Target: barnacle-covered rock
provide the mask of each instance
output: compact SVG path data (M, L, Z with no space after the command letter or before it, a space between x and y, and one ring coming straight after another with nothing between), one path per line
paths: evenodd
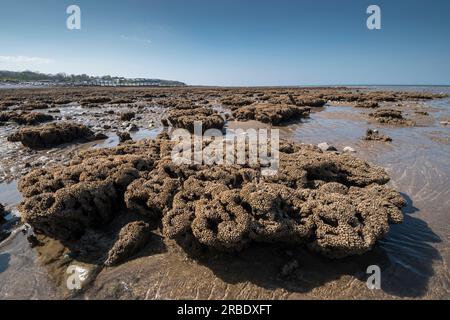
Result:
M170 157L170 148L174 145L165 133L156 139L125 143L115 148L92 150L78 154L69 165L33 171L20 181L19 187L25 198L20 207L23 219L41 232L56 238L75 239L88 229L103 228L118 215L132 213L161 227L164 236L175 240L186 250L201 247L216 250L241 250L254 242L271 242L305 244L309 248L326 256L336 258L366 252L389 231L389 224L402 222L401 207L405 205L403 198L395 191L384 185L390 180L385 171L351 155L323 152L315 146L280 141L279 171L273 176L262 175L262 165L247 163L240 165L175 164ZM124 240L125 245L119 245L109 253L113 262L129 244ZM142 239L139 227L132 238ZM130 241L129 247L134 249L134 240Z
M380 109L368 115L376 120L378 123L395 125L406 126L414 126L416 122L404 118L402 113L400 110L388 109Z
M258 103L260 104L254 104L235 109L233 112L233 116L238 120L256 120L265 123L270 123L274 125L280 125L289 121L295 120L309 115L310 111L310 107L302 107L294 105L284 104Z
M8 137L8 141L15 142L21 142L23 145L32 149L40 149L51 148L66 143L76 141L83 141L81 142L91 141L99 139L104 139L105 135L95 135L87 126L80 124L62 122L64 123L53 123L41 126L33 127L27 127L20 129Z

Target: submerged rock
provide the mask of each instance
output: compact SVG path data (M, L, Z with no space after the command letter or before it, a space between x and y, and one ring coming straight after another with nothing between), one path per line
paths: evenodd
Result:
M15 142L21 142L23 145L32 149L42 149L51 148L65 143L77 141L84 142L91 141L104 138L104 136L96 136L89 128L84 125L73 123L64 122L62 123L54 123L42 126L34 127L26 127L17 131L8 137L8 141Z
M381 109L369 114L369 116L375 119L378 123L396 125L410 126L414 126L416 122L404 118L402 113L400 110L386 109Z
M376 130L372 129L368 129L366 132L366 134L363 138L363 140L374 141L381 141L388 142L392 141L392 138L386 135L381 134Z

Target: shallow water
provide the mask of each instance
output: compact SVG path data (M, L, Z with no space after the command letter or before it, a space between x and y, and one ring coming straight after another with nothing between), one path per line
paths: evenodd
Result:
M408 207L404 210L405 218L402 224L393 226L387 238L380 242L379 248L387 254L388 262L382 269L382 290L394 296L437 298L450 298L450 160L450 144L432 139L433 135L448 137L450 128L441 126L438 120L442 117L450 117L450 99L432 101L429 105L441 109L436 112L429 112L436 120L432 127L392 127L369 124L364 118L358 117L359 112L353 108L345 107L328 107L326 111L314 114L307 122L295 126L292 135L294 139L302 142L313 143L327 142L341 149L345 146L352 146L357 152L357 156L385 168L391 177L391 184L408 200ZM360 140L368 128L377 128L394 139L391 143L373 142Z
M435 121L433 125L421 127L395 127L370 124L357 108L342 106L328 106L312 114L310 119L281 129L282 135L297 141L316 144L325 141L336 146L340 150L346 146L351 146L357 151L356 155L385 168L391 177L391 185L401 192L408 202L403 223L392 227L388 235L373 251L362 256L333 261L320 257L300 248L282 248L272 245L256 245L239 254L214 256L204 261L188 261L184 254L155 241L148 254L126 264L101 272L93 286L84 295L89 298L145 298L149 299L180 298L246 298L319 299L334 298L355 299L429 298L450 299L450 144L439 138L449 137L450 127L440 126L439 119L450 117L450 98L426 103L434 110L429 112ZM0 249L0 298L58 298L57 291L38 262L35 252L29 248L24 237L20 233L9 243ZM371 290L366 287L366 267L374 264L379 265L382 271L381 290ZM14 182L10 184L0 184L0 202L6 202L13 206L21 200ZM367 128L377 128L394 139L391 143L361 141ZM292 278L286 279L279 277L280 268L293 257L300 263ZM99 143L91 143L85 147L109 147L118 144L116 136ZM155 136L160 129L140 131L132 135L135 140ZM438 92L450 93L450 89L432 88ZM230 123L229 127L237 127L236 123Z

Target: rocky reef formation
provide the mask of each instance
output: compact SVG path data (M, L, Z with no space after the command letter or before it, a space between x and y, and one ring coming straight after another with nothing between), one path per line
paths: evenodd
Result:
M361 102L356 104L355 107L358 108L377 108L379 107L379 103L375 101L364 101L366 102Z
M187 105L185 106L179 106L170 110L169 111L167 117L163 121L164 126L171 126L175 128L180 128L185 129L193 133L194 131L194 122L201 122L203 132L209 129L217 129L221 130L225 126L225 121L223 117L216 111L210 108Z
M386 135L381 134L375 129L369 129L366 131L366 135L363 138L363 140L372 141L379 141L388 142L392 141L392 138Z
M300 107L295 105L283 104L259 103L261 104L255 104L238 108L233 111L233 115L236 120L255 120L260 121L264 123L269 123L275 125L280 125L289 121L292 121L309 115L311 109L308 107Z
M132 120L135 116L135 113L133 112L125 112L120 115L120 119L123 121L128 121Z
M174 165L169 154L173 145L166 135L161 135L157 139L126 143L115 148L93 150L81 153L69 164L50 169L35 170L21 179L18 186L25 199L20 206L23 221L33 226L36 232L74 243L88 231L103 229L121 217L133 214L141 218L123 227L116 237L117 241L109 250L105 263L110 266L124 260L144 245L152 228L159 226L165 238L173 239L190 254L203 249L232 251L241 250L253 242L273 242L305 245L310 249L333 259L366 252L389 231L389 224L402 222L401 208L405 203L400 194L385 185L390 179L385 171L350 155L324 152L314 146L282 142L280 148L280 168L275 176L265 176L261 174L262 165L218 165L192 164Z
M20 125L36 125L45 122L54 120L53 116L45 114L34 112L18 112L10 111L8 112L0 112L0 123L7 122L13 122Z
M149 239L151 230L150 225L142 221L135 221L127 224L121 229L119 233L118 238L109 252L106 260L104 265L110 266L114 266L128 258L132 255L137 252L146 244Z
M369 114L369 116L379 123L384 124L396 125L405 126L414 126L416 122L404 118L402 113L400 110L388 109L381 109Z
M21 142L23 145L32 149L42 149L51 148L66 143L76 141L91 141L107 138L103 135L97 135L84 125L67 122L62 122L60 123L54 123L36 127L25 127L12 134L8 137L8 141L13 142Z
M292 104L299 106L317 107L324 107L327 102L326 100L318 98L310 97L305 97L295 98L291 95L288 96Z

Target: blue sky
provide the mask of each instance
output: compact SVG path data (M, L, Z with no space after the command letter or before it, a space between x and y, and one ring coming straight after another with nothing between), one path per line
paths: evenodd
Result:
M128 77L143 77L179 80L190 84L213 85L311 85L341 84L450 84L450 0L391 0L385 1L367 0L290 0L129 0L125 1L105 0L68 1L64 0L0 0L0 69L41 71L47 73L61 72L96 75L120 75ZM66 27L66 8L73 3L81 7L82 30L69 31ZM381 7L382 30L368 30L366 26L366 9L372 3Z

